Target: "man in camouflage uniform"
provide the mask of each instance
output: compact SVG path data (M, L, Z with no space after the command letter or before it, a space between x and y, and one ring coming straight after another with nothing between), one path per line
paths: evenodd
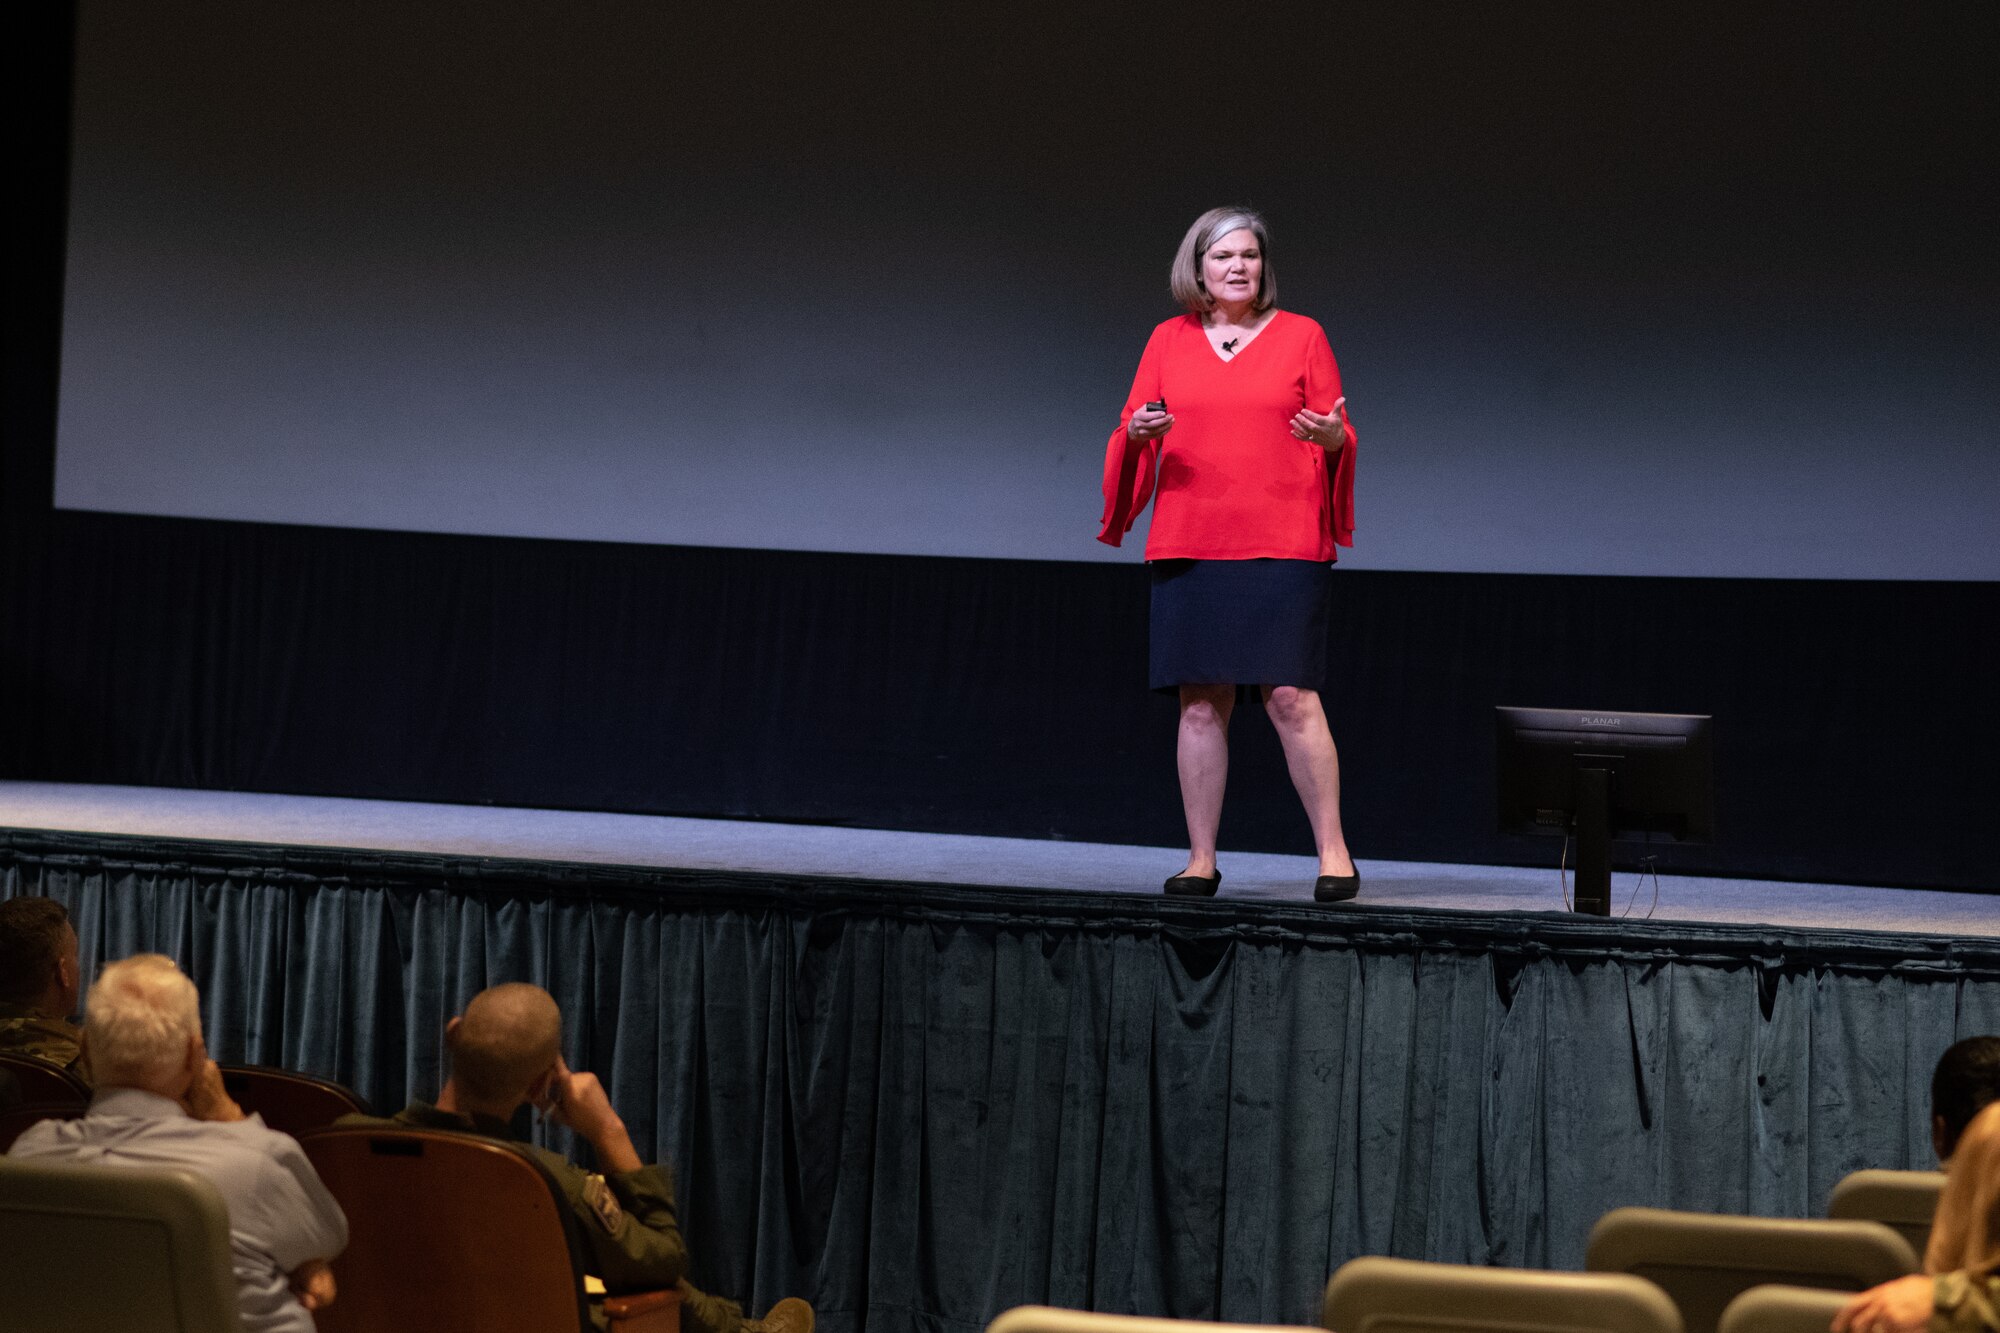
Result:
M0 902L0 1051L38 1056L68 1068L76 1068L81 1050L81 1029L70 1020L80 1000L79 942L63 904L44 897L19 897Z
M678 1225L669 1174L663 1166L643 1164L595 1074L569 1071L560 1055L561 1015L553 998L536 986L515 983L496 986L478 994L445 1028L451 1071L435 1105L415 1101L388 1121L358 1115L343 1117L339 1123L453 1130L515 1142L509 1123L521 1104L531 1101L551 1119L570 1128L591 1145L602 1174L588 1172L554 1152L521 1143L554 1176L576 1216L588 1250L590 1274L601 1279L610 1295L675 1286L680 1294L682 1327L690 1333L813 1333L812 1306L797 1297L780 1300L761 1321L746 1320L738 1303L702 1292L685 1280L688 1256ZM602 1310L593 1302L592 1317L602 1326Z

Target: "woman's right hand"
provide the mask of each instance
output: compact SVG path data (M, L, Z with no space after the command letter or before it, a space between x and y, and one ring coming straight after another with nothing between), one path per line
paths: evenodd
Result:
M1129 438L1135 441L1142 441L1159 437L1167 432L1174 423L1174 418L1170 412L1142 406L1134 412L1128 421L1127 430Z
M1920 1274L1891 1280L1855 1296L1837 1313L1832 1322L1831 1333L1922 1333L1928 1326L1934 1310L1935 1279L1929 1275Z

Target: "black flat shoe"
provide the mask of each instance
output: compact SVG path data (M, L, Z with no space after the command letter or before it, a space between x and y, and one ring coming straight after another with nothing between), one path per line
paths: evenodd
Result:
M1172 896L1193 896L1212 897L1218 892L1221 875L1219 871L1212 877L1179 875L1166 879L1164 886L1165 893Z
M1354 899L1358 895L1360 878L1358 872L1344 876L1322 875L1317 877L1314 886L1314 900L1324 903L1341 902Z

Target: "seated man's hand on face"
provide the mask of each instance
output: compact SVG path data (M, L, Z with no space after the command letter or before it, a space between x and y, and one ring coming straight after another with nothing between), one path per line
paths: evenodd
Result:
M1930 1275L1917 1274L1886 1282L1858 1295L1839 1311L1831 1324L1831 1333L1920 1333L1927 1328L1934 1309L1935 1280Z
M189 1114L197 1120L221 1122L243 1120L247 1116L224 1088L218 1065L214 1060L204 1060L202 1067L189 1088L183 1103Z
M291 1273L289 1285L303 1307L309 1312L323 1309L336 1299L336 1287L334 1277L327 1262L323 1260L310 1260Z
M598 1078L589 1072L573 1072L559 1059L544 1110L555 1120L594 1142L599 1133L613 1126L623 1127Z
M569 1127L589 1142L597 1154L602 1169L613 1172L637 1170L642 1165L630 1140L625 1126L611 1105L599 1079L589 1072L573 1072L559 1059L545 1099L541 1103L542 1110L558 1123Z

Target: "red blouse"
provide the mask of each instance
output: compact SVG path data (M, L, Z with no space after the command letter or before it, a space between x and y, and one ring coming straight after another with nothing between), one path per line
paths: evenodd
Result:
M1339 372L1325 334L1315 320L1280 310L1232 360L1224 361L1212 347L1197 315L1183 315L1159 324L1148 341L1118 427L1109 440L1103 483L1105 506L1099 540L1117 547L1154 491L1156 460L1158 495L1144 558L1335 560L1335 545L1352 546L1355 433L1349 424L1345 446L1332 457L1320 445L1294 437L1289 422L1302 406L1326 414L1342 394ZM1135 410L1164 397L1176 423L1163 437L1134 442L1125 428Z

